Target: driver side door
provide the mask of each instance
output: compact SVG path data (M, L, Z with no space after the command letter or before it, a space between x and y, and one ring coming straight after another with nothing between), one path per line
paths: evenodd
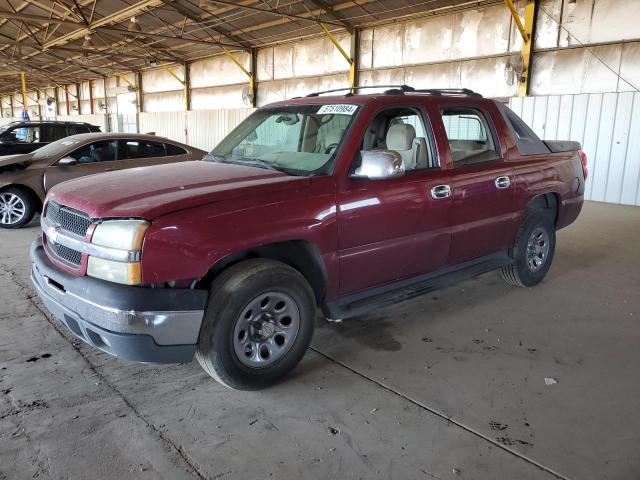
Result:
M99 140L82 146L64 155L46 169L44 177L44 186L46 192L55 185L71 179L93 174L100 173L110 170L110 162L117 161L118 141L114 140ZM70 163L65 163L68 158Z

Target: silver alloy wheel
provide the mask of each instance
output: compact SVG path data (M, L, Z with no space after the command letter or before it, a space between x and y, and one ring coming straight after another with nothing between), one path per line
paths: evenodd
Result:
M292 347L298 334L300 323L300 314L296 301L289 295L281 292L269 291L259 295L247 304L236 321L233 334L233 345L235 353L240 362L252 368L264 368L271 365L283 357Z
M527 243L527 261L528 267L531 272L536 272L540 270L545 263L548 256L550 240L549 235L545 229L541 227L537 227L533 231Z
M26 206L23 200L16 194L4 192L6 193L0 193L0 223L7 225L14 225L20 222L24 218L26 211Z

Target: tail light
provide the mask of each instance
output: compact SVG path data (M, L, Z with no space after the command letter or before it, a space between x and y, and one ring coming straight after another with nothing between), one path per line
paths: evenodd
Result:
M578 150L578 155L580 156L582 167L584 180L586 181L587 177L588 177L587 160L587 156L582 150Z

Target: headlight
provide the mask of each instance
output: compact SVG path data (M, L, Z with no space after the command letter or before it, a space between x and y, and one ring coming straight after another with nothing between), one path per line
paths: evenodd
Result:
M144 234L149 226L148 222L140 220L109 220L98 224L93 234L91 242L96 245L130 251L141 250Z
M91 242L95 245L133 254L129 261L120 261L102 258L98 255L90 255L88 259L87 275L109 281L123 284L134 285L142 284L140 261L134 261L142 246L143 238L150 223L140 220L108 220L96 226Z

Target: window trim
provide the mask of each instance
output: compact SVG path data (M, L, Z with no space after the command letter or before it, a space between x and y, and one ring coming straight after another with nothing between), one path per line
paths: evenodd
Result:
M422 104L406 104L386 105L382 106L373 112L370 117L371 119L367 124L358 145L363 146L364 139L369 127L379 114L387 110L400 109L404 108L414 110L422 120L426 136L427 146L431 152L431 158L435 160L436 165L430 167L410 170L405 171L405 175L409 174L441 170L443 166L439 154L435 138L435 134L431 120L428 113ZM357 167L356 160L362 150L361 147L352 160L348 171L350 176Z
M439 104L440 122L441 120L446 142L446 147L448 148L451 161L451 166L455 169L501 161L505 160L502 150L502 146L498 138L496 129L491 116L485 108L475 104ZM494 147L494 151L498 154L498 158L487 160L468 163L464 163L457 165L452 156L450 141L445 129L443 118L445 109L465 109L478 111L484 118L488 127L493 140Z

